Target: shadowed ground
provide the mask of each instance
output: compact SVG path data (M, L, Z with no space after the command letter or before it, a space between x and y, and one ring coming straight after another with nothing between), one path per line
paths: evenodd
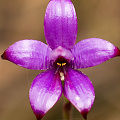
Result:
M26 39L36 39L45 42L44 31L44 26L43 28L44 20L44 16L45 10L49 0L20 0L22 1L16 0L0 0L0 54L2 54L5 49L10 45L19 40ZM36 120L29 103L29 91L30 85L35 76L41 72L41 71L28 70L13 64L7 61L0 60L0 120ZM78 33L77 42L81 40L86 38L95 37L102 38L111 42L120 48L120 15L119 13L120 9L119 4L120 6L120 0L72 0L76 9L77 14L78 18ZM120 58L114 58L100 65L95 67L82 70L85 74L87 74L92 81L95 88L96 95L96 99L94 104L88 116L88 120L119 120L120 116ZM62 120L62 112L61 112L63 101L61 98L60 100L45 116L42 120ZM73 107L73 120L83 120L83 119L79 112Z

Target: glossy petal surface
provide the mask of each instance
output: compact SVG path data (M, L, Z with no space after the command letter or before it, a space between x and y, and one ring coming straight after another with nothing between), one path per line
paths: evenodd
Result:
M51 50L47 45L39 41L35 40L22 40L20 41L19 41L10 46L8 49L6 49L2 56L3 59L6 59L18 65L29 69L33 69L37 70L46 69L50 67L49 54Z
M120 55L120 50L115 46L111 43L102 39L96 38L91 38L83 40L76 44L74 48L72 50L73 56L74 54L74 59L71 63L72 68L78 68L76 69L91 67L99 64L106 61L106 60L110 60L109 59Z
M31 86L29 94L30 103L33 110L38 120L42 118L48 110L52 108L55 103L57 102L60 97L62 93L62 87L59 74L55 74L55 69L51 69L51 70L46 71L39 74L34 80Z
M74 45L76 40L77 34L77 19L75 10L73 5L71 1L72 0L51 0L48 5L46 10L44 22L44 27L45 37L49 46L53 49L58 48L56 47L61 46L65 48L69 49L73 48Z
M65 76L64 90L64 94L67 99L77 108L80 113L81 111L81 113L86 120L87 114L91 108L93 104L95 97L94 88L89 78L81 72L79 71L68 68L67 72Z

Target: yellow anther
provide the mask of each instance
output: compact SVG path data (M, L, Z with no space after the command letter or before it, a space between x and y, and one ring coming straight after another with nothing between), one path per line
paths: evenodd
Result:
M62 66L66 65L66 63L62 63Z
M57 63L57 65L61 66L61 63Z
M57 65L62 66L66 65L66 63L57 63Z

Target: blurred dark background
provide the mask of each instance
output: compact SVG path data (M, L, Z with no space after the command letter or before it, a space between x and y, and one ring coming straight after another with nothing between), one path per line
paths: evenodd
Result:
M50 0L0 0L0 54L2 54L5 49L12 44L17 41L24 39L34 39L39 40L45 42L44 31L44 26L43 28L45 10L49 1ZM29 70L18 66L8 61L4 61L0 59L0 120L36 120L29 103L29 91L30 85L35 76L42 71ZM83 39L92 37L96 37L101 38L107 40L120 48L120 0L72 0L76 9L77 14L78 18L78 33L77 42ZM84 69L82 71L89 76L93 83L95 89L96 97L95 102L91 110L88 115L88 120L120 120L120 58L116 57L116 58L110 60L100 65L96 66L92 68ZM44 116L43 120L62 120L62 111L63 99L61 98L55 106ZM73 106L73 120L83 120L81 115Z

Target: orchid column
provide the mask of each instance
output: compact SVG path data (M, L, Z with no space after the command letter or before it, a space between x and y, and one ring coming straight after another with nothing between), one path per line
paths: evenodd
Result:
M95 96L94 88L89 78L81 72L75 69L80 69L85 68L92 67L108 60L113 57L120 56L120 50L115 46L111 43L102 39L98 38L93 38L85 39L81 41L75 45L77 34L77 19L75 10L71 0L51 0L48 5L46 11L45 15L44 24L45 37L48 45L42 42L35 40L22 40L15 43L9 47L4 52L1 57L14 63L20 66L28 69L41 70L46 70L39 74L33 81L30 89L29 94L30 103L34 113L36 116L37 120L41 120L45 114L49 111L60 98L63 93L66 98L70 101L82 115L86 120L87 115L91 108L94 102ZM62 84L61 80L65 82Z

